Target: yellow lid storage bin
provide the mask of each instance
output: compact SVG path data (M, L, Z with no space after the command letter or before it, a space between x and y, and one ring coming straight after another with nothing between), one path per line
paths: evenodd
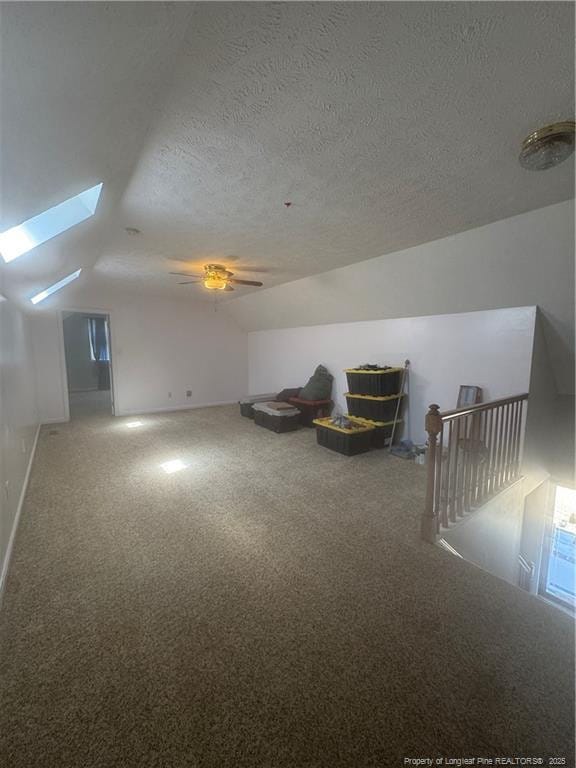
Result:
M353 417L349 416L350 419L361 425L369 426L373 427L372 438L372 447L379 449L383 448L389 445L392 437L396 443L402 434L403 424L403 420L399 418L394 429L394 421L383 422L371 420L360 417Z
M401 387L403 368L397 368L390 367L375 370L355 369L346 369L345 372L347 377L348 385L351 394L382 396L400 393Z
M357 395L349 393L345 393L348 409L350 415L360 417L374 421L387 422L393 421L396 417L400 418L404 399L404 395L400 394L385 396Z
M329 449L348 456L352 456L369 451L372 444L372 435L374 427L363 424L353 419L349 420L354 424L349 428L339 426L333 423L331 417L314 419L318 444Z

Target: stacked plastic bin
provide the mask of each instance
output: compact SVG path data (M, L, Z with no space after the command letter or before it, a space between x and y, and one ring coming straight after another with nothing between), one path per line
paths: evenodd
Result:
M383 447L388 444L393 432L395 439L399 437L401 430L401 416L405 395L401 392L404 368L384 366L365 366L360 368L346 370L349 392L345 394L349 416L353 417L374 428L373 437L373 447ZM396 427L394 431L394 422L396 418Z
M372 448L382 448L390 444L391 440L400 437L402 425L401 411L404 399L403 389L404 369L385 366L368 365L359 368L346 370L349 392L345 394L349 412L347 416L317 418L313 422L316 427L317 443L336 452L351 456L368 451Z

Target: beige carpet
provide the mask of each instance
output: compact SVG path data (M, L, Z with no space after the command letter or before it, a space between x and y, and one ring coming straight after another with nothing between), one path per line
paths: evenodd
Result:
M100 417L42 429L1 613L0 765L10 768L359 768L403 765L403 756L558 755L573 759L573 631L570 617L417 538L423 494L424 469L379 452L347 459L317 446L311 429L279 436L257 427L228 407L140 418L142 426L126 427L131 420ZM180 458L188 467L168 475L158 465Z

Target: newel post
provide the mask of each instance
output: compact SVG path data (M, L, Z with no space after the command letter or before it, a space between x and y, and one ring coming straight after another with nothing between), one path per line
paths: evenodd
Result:
M427 473L427 480L425 504L425 508L421 523L421 534L424 539L433 543L435 542L438 525L437 524L437 512L434 508L437 439L443 427L442 419L439 412L439 405L432 403L426 416L425 427L428 434Z

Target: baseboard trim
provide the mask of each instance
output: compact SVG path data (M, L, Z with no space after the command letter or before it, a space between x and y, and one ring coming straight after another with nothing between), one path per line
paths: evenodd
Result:
M71 420L64 418L60 417L56 417L54 418L44 419L41 423L41 425L59 424L66 423L67 423Z
M221 401L197 404L188 404L176 406L156 407L144 410L140 409L122 409L116 411L115 416L120 417L124 416L141 415L197 409L201 408L214 407L228 405L233 405L238 403L238 399L233 400Z
M41 427L40 423L37 427L35 436L22 486L18 504L12 527L0 576L0 608L1 608L7 574L20 517L23 506L31 472L35 456L36 449Z

